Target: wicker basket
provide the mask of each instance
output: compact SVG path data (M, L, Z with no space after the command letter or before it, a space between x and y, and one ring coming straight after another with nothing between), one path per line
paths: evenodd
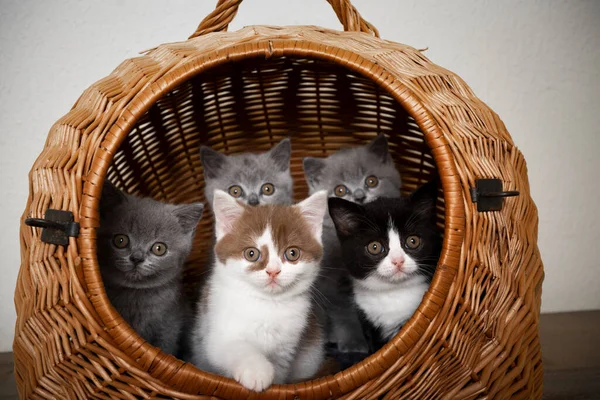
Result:
M542 398L542 365L538 328L543 270L537 246L537 210L530 197L525 162L498 116L476 97L457 75L433 64L415 48L379 39L377 30L360 16L348 0L329 0L345 29L345 33L312 26L290 27L251 26L232 33L225 32L242 0L222 0L186 42L162 45L120 65L115 71L86 90L71 110L51 128L45 147L30 172L30 194L23 217L44 218L47 209L69 210L80 225L79 235L73 231L66 247L42 242L42 230L21 224L21 265L15 297L18 316L14 346L16 380L22 398L90 399L177 398L261 399ZM275 386L260 394L249 393L234 381L202 372L148 344L125 323L108 301L99 272L96 251L99 196L106 177L129 192L175 202L204 201L199 146L205 144L228 153L267 150L290 133L293 141L292 170L298 200L307 194L301 163L304 156L327 156L342 146L363 144L382 131L388 136L392 154L403 176L406 191L411 191L437 171L441 177L440 220L446 234L437 273L418 310L397 336L377 354L335 375L296 385ZM480 178L500 178L504 190L520 190L520 196L505 199L501 211L479 213L470 192ZM211 218L207 212L198 230L195 246L186 270L189 293L193 293L211 242Z

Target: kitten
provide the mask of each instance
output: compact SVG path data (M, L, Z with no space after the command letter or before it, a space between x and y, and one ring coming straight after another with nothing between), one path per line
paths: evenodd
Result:
M389 153L387 139L383 134L379 134L373 141L366 145L361 147L342 149L326 158L305 157L303 161L303 165L308 185L311 193L322 190L326 190L330 197L338 197L361 204L370 202L380 197L400 197L401 180L400 176Z
M307 157L303 161L304 170L311 194L320 190L327 190L329 197L341 198L358 203L368 203L380 197L400 197L401 178L389 153L387 139L381 133L370 143L362 147L343 149L324 159ZM329 318L328 341L344 353L366 353L368 349L357 313L352 303L351 287L344 264L337 235L331 220L327 214L324 225L323 238L325 253L323 259L323 276L318 282L317 288L324 296L325 300L324 304ZM343 365L348 366L355 362L348 362ZM343 354L336 356L346 358Z
M98 230L98 258L102 277L108 297L115 308L132 328L147 341L167 353L176 355L184 317L181 276L184 263L192 248L192 242L197 224L202 216L203 203L177 205L162 203L149 198L141 198L125 194L108 182L104 185L100 206L100 226Z
M204 168L205 188L205 197L212 207L212 202L215 190L222 190L246 204L254 206L261 204L291 204L293 196L292 189L293 183L290 171L291 143L289 139L284 139L269 151L261 154L246 153L228 156L203 145L200 150L200 156Z
M365 205L358 205L342 199L329 199L329 210L341 242L343 256L352 279L354 298L356 303L368 321L378 332L377 348L392 338L412 315L418 306L432 279L441 251L441 237L436 228L436 202L438 191L436 182L428 182L408 197L399 199L382 198Z
M272 384L303 381L311 378L318 371L324 356L324 339L312 297L311 288L319 272L322 250L321 237L323 220L327 207L327 195L321 191L294 206L268 205L254 208L244 205L223 191L217 190L214 197L215 229L216 234L215 261L208 281L203 288L198 306L198 316L193 333L194 362L199 368L233 378L249 390L262 391Z

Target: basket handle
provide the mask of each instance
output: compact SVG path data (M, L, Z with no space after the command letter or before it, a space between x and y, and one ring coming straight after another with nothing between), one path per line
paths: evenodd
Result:
M226 31L229 24L237 14L238 8L242 0L218 0L215 10L202 20L195 32L189 38L200 36L208 33ZM353 31L364 32L379 37L379 32L374 26L362 18L356 9L350 2L350 0L326 0L333 8L343 26L345 31Z

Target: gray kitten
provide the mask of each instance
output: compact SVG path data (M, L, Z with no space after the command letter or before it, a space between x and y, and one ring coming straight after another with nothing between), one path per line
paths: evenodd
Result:
M388 142L384 135L380 134L370 143L361 147L342 149L326 158L305 157L303 161L303 166L311 194L320 190L327 190L330 197L337 197L358 203L367 203L381 197L400 197L401 178L388 151Z
M205 146L201 146L200 153L201 160L204 167L205 189L205 197L212 206L215 190L222 190L246 204L254 206L261 204L291 204L293 195L292 190L293 183L290 171L291 144L289 139L284 139L269 151L260 154L248 153L228 156Z
M141 198L125 194L108 182L104 185L100 206L100 226L98 230L98 256L100 270L108 297L115 308L137 333L154 346L161 348L164 352L175 355L178 350L178 344L186 315L185 305L183 300L182 273L184 264L191 250L196 227L202 215L203 203L177 205L164 203L148 198Z
M343 149L326 158L307 157L302 161L309 189L311 194L321 190L327 190L330 197L342 198L357 203L368 203L380 197L400 197L401 178L389 153L387 139L381 133L370 143L362 147ZM328 342L336 344L339 351L366 353L368 348L357 312L353 305L350 283L346 272L336 231L331 219L328 214L324 221L323 236L324 255L323 260L323 275L317 283L317 289L322 292L326 300L324 306L329 317Z

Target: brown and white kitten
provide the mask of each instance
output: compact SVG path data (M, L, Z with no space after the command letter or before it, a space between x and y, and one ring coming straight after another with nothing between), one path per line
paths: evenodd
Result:
M327 196L325 192L319 192L294 206L277 205L247 206L222 191L216 190L213 202L216 238L215 259L211 274L202 290L195 327L192 333L193 361L199 368L233 378L249 390L262 391L274 383L298 382L312 378L318 371L324 356L324 334L316 315L317 309L312 297L312 287L319 273L323 250L321 238L323 219L327 209Z

